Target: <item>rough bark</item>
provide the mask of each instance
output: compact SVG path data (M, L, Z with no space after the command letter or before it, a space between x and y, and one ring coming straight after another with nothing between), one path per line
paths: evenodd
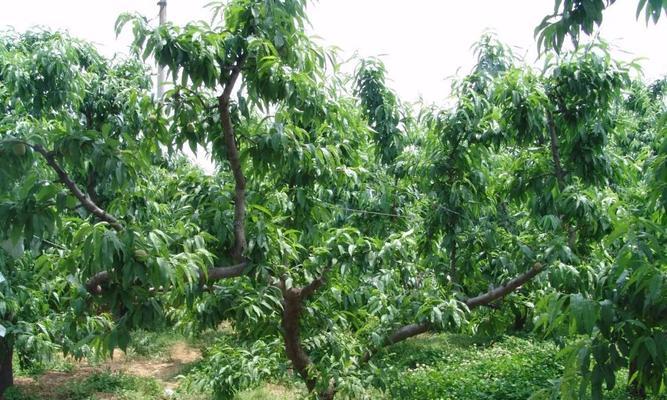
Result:
M3 395L7 388L11 387L13 384L13 344L6 338L0 338L0 399L2 399Z
M300 316L303 309L303 300L300 289L293 288L287 289L283 288L283 309L281 323L283 333L286 355L291 362L295 371L299 374L305 383L309 392L312 392L316 386L316 380L308 374L308 369L312 363L309 357L301 345L300 328Z
M247 263L243 262L235 265L230 266L216 267L208 269L206 275L200 274L200 280L202 284L213 282L224 279L237 277L245 275L246 271Z
M101 271L90 278L86 281L84 285L86 289L89 293L94 295L103 293L103 290L102 286L109 281L111 277L110 273L107 271Z
M409 338L420 334L425 333L430 329L430 324L427 322L421 322L423 323L410 324L399 328L389 335L381 347L386 347L397 343ZM374 356L378 349L374 349L367 352L362 356L361 360L362 364L367 362Z
M325 277L327 272L328 272L328 268L322 272L322 274L307 285L300 289L300 295L304 300L310 297L321 287L327 282Z
M281 290L283 298L283 310L281 318L281 324L285 347L286 355L292 364L293 368L301 377L305 383L309 392L313 392L317 386L317 382L315 378L309 374L309 369L313 365L311 360L302 345L301 338L300 323L300 319L303 309L305 300L314 295L314 293L326 283L325 276L329 268L325 268L321 275L305 286L300 288L294 287L288 289L283 279L276 280L275 285ZM318 399L323 400L332 400L336 393L336 383L333 379L329 384L328 388L318 393Z

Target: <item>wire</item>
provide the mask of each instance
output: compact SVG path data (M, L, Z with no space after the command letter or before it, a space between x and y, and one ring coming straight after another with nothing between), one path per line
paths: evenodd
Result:
M343 210L353 212L365 214L382 216L393 217L397 217L403 218L407 217L403 215L387 213L372 211L351 208L338 204L332 203L316 198L313 199L325 204L332 206L337 207Z
M35 235L32 236L37 239L55 248L62 250L67 250L67 248L63 247L63 246L43 238L41 238Z

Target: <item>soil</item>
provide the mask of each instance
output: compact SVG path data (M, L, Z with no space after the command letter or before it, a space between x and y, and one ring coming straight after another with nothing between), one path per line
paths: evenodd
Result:
M156 379L167 391L174 390L178 385L178 377L185 368L202 357L199 350L184 342L177 342L171 347L167 356L160 359L142 358L134 357L128 358L126 354L119 350L115 350L112 359L100 364L93 365L83 362L73 362L75 368L69 372L62 372L48 371L38 377L15 377L15 384L26 392L38 398L49 399L55 399L54 394L56 388L64 387L71 382L79 381L97 372L104 371L121 372L140 377L150 377ZM100 393L95 396L101 400L115 400L116 396L105 393Z

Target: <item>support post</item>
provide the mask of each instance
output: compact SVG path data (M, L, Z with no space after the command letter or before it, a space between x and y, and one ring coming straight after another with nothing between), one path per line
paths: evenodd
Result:
M157 99L160 100L162 99L164 92L164 70L162 66L158 65L157 88ZM166 21L167 15L167 0L160 0L157 4L159 7L159 26L163 25Z

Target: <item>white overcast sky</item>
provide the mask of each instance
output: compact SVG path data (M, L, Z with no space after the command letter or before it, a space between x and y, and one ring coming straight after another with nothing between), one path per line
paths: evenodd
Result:
M474 1L448 0L320 0L309 5L309 13L312 26L310 33L319 37L323 45L341 47L344 57L357 53L362 56L382 56L389 72L390 84L403 100L414 101L421 97L428 102L440 101L446 97L450 84L446 78L467 72L473 64L473 56L470 47L485 30L493 30L505 43L519 48L519 54L527 54L529 60L535 60L534 28L553 7L554 0L478 0ZM69 31L73 35L95 42L104 54L110 56L117 52L127 52L129 34L116 39L113 27L116 17L123 11L137 11L149 17L157 17L157 0L0 0L0 29L11 26L20 31L35 26L42 26ZM642 63L647 80L667 74L667 55L665 41L667 37L667 19L663 19L656 25L646 25L643 19L637 21L634 16L637 0L621 0L605 12L601 36L619 48L631 53L616 52L618 56L628 59L639 57L647 58ZM168 0L168 19L178 23L201 19L209 20L209 12L203 6L211 0Z

